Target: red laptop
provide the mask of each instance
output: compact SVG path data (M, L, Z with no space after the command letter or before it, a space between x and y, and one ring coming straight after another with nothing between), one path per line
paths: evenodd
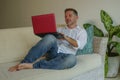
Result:
M38 16L32 16L32 22L34 33L35 34L41 37L45 36L47 34L52 34L56 36L58 36L58 34L56 30L56 22L54 13L50 13L51 14L36 15Z

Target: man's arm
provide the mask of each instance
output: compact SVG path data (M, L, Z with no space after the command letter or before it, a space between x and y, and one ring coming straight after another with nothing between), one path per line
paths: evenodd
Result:
M64 39L69 42L72 46L77 47L78 47L77 41L69 37L64 35Z

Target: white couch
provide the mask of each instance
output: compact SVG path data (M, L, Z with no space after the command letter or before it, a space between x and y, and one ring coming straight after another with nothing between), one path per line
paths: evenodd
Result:
M33 34L33 30L32 27L24 27L20 28L2 29L0 29L0 80L104 80L104 59L106 50L107 38L104 38L94 37L94 53L92 54L82 55L78 55L77 58L77 65L74 67L70 69L60 70L39 69L28 69L15 72L10 72L9 73L8 68L20 62L27 53L30 48L40 40L40 37L38 37Z

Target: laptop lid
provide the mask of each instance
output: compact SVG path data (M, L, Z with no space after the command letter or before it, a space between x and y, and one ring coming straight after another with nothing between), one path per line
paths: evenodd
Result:
M56 24L55 17L54 13L49 13L51 14L46 14L40 15L32 16L32 24L33 26L34 34L39 35L50 33L55 33L56 31Z

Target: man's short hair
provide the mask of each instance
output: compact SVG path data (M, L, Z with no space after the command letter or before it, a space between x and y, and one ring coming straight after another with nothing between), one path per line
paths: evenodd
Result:
M72 8L66 8L65 10L65 14L67 11L73 11L73 12L77 17L78 15L78 14L77 10L76 10Z

